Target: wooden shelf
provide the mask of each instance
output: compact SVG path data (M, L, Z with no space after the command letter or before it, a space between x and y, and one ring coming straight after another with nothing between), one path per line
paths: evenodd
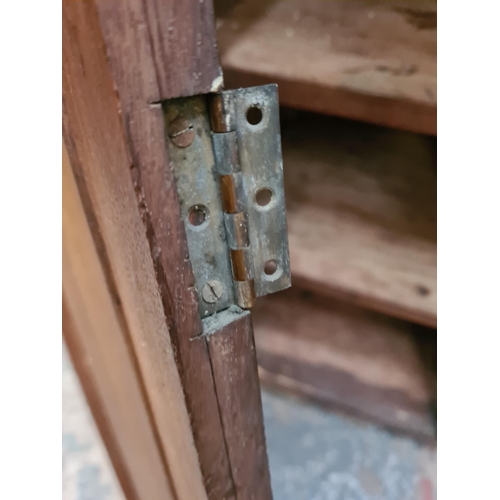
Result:
M435 430L432 409L436 395L435 360L436 337L434 331L352 306L292 289L260 300L254 311L255 334L260 375L263 384L311 398L324 405L348 411L419 438L434 440Z
M282 135L285 187L293 284L387 314L436 328L436 174L435 157L436 139L351 121L302 112L282 110Z
M436 135L436 54L437 50L436 19L437 4L435 0L385 0L381 1L367 0L255 0L237 1L220 0L215 2L219 48L226 85L230 88L278 82L281 103L287 106L350 118L426 134Z

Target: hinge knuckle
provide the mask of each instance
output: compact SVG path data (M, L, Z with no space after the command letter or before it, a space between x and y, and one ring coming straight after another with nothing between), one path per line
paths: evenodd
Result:
M235 249L242 248L249 246L248 229L246 216L244 212L240 212L236 213L224 213L225 226L227 235L227 240L229 248Z
M228 175L237 172L241 170L239 163L238 149L237 144L237 136L235 131L219 133L213 131L212 138L217 172L221 175Z
M229 132L235 130L234 103L233 95L231 93L223 92L216 94L212 94L209 99L210 117L212 131L218 133Z
M235 174L230 174L228 175L220 175L219 179L223 208L224 212L232 214L240 212L244 210L244 201L242 197L243 188L241 175Z
M250 280L246 281L235 281L235 294L237 298L239 306L243 309L249 309L253 307L255 303L256 298L255 291L254 280Z
M211 113L212 139L216 164L216 170L219 176L220 190L232 270L233 284L236 303L242 308L247 309L253 307L255 300L255 295L251 251L249 246L247 217L245 212L246 208L244 187L239 158L237 135L234 130L228 131L226 130L234 125L234 102L232 94L216 94L212 99Z

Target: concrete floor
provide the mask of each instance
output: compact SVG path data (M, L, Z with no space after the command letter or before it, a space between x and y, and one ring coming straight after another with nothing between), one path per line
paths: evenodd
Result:
M434 449L420 445L408 438L398 437L376 427L283 395L263 391L263 404L274 500L434 500L436 480L436 453ZM63 423L62 444L63 500L123 500L122 494L94 425L69 359L63 351Z

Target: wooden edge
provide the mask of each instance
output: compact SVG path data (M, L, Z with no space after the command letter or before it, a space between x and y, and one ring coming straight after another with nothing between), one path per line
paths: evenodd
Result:
M268 297L259 304L255 311L257 357L261 382L267 386L300 395L329 408L339 409L375 422L392 430L428 442L435 442L435 423L432 410L436 395L435 362L436 346L435 331L329 299L296 289L281 293L279 297Z
M265 439L261 397L251 316L248 311L239 318L215 333L202 337L208 345L227 450L231 465L231 470L236 488L236 499L272 500L271 485Z
M236 490L231 470L207 343L191 340L201 333L201 325L171 164L165 146L162 111L158 101L184 89L159 88L153 59L165 56L147 36L147 30L137 30L136 18L146 25L151 22L151 10L145 15L143 3L131 2L68 2L63 3L63 115L64 133L79 191L108 286L123 325L127 328L147 394L159 444L172 471L172 477L179 500L203 499L198 473L193 467L193 460L199 459L206 492L210 500L233 499ZM191 445L182 429L185 421L172 436L174 413L183 414L185 407L177 403L180 390L169 391L179 378L170 361L174 353L182 382L196 450ZM254 439L243 426L238 438ZM261 484L242 480L247 488L262 488ZM167 497L160 495L143 495L144 500L154 500ZM261 419L261 408L259 400L255 415ZM215 89L202 87L195 88L196 93ZM267 459L260 465L267 474ZM258 381L256 368L251 374ZM190 7L196 14L198 4ZM254 457L246 457L250 462L255 464ZM176 70L166 66L173 76Z
M113 303L85 216L67 157L67 153L63 149L63 333L67 347L92 413L115 470L123 491L128 500L144 498L174 498L170 480L156 440L132 352L116 314Z
M333 286L331 283L325 284L296 273L293 276L294 286L327 297L360 307L368 309L375 312L385 314L403 320L416 323L425 327L432 328L437 328L437 316L413 309L400 306L389 301L384 301L372 296L359 294L342 288Z
M286 392L309 400L326 408L352 415L374 423L396 433L409 436L421 442L428 444L436 444L435 430L430 417L430 406L413 404L407 400L404 393L379 390L359 382L355 378L344 372L332 370L316 370L313 366L304 365L284 357L276 357L260 350L259 355L259 374L262 384L268 389L281 392Z
M164 1L161 6L153 0L142 4L128 0L122 2L96 3L111 73L121 108L122 127L131 152L131 174L154 265L186 400L207 494L210 500L232 499L236 491L225 441L208 346L205 342L192 341L201 333L201 324L192 271L174 178L172 161L165 143L166 138L161 100L182 96L214 92L222 88L222 74L218 62L211 0L200 3L193 1L182 2ZM135 29L138 19L151 30L153 38L149 40L147 30ZM165 31L169 32L167 47L161 47ZM123 50L132 44L137 50ZM191 76L186 70L192 68Z
M437 110L435 106L403 100L380 96L361 94L356 92L338 88L334 89L313 83L296 81L224 68L225 83L227 88L235 88L262 85L270 83L278 84L280 104L286 106L298 109L333 115L366 122L428 135L437 135Z
M90 222L94 241L101 241L99 257L114 298L130 337L151 411L153 426L159 442L160 450L170 471L174 490L182 498L206 498L199 462L167 325L150 250L138 207L135 189L130 174L131 158L121 121L120 107L109 66L95 2L63 2L63 114L64 136L87 218Z

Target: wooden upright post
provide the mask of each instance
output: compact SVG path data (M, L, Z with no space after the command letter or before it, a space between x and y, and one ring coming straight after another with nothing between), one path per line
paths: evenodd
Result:
M222 88L222 74L218 63L211 1L139 0L64 0L63 5L63 129L72 169L101 268L120 328L129 341L130 363L136 363L137 377L158 449L178 500L202 499L205 494L197 488L195 459L190 452L189 435L182 429L184 412L174 380L180 376L206 493L209 499L271 500L271 494L251 317L249 313L209 336L199 337L201 325L186 241L173 174L173 166L166 147L161 101L172 98L214 92ZM100 386L102 377L117 375L110 367L110 373L94 374L94 383ZM156 500L157 495L138 493L137 499ZM116 443L126 438L114 426ZM169 361L173 347L178 373ZM122 450L125 463L130 451ZM80 354L69 345L73 357Z

